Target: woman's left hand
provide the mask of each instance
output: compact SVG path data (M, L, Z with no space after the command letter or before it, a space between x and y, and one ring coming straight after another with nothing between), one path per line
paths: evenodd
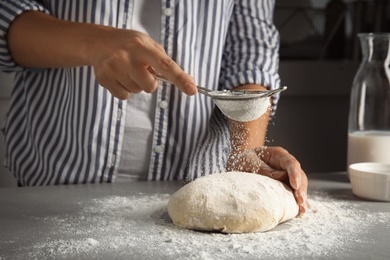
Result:
M228 171L235 171L250 172L264 175L289 184L293 190L296 201L299 206L299 214L305 213L307 209L307 194L308 180L297 159L286 150L281 147L274 147L262 146L239 153L231 154L228 161L227 168Z

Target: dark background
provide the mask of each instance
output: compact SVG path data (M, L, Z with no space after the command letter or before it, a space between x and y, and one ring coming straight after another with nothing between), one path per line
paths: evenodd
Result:
M277 112L269 128L268 135L269 145L279 145L284 147L297 157L300 161L304 170L309 174L313 172L346 171L347 143L347 133L350 89L361 59L360 44L356 36L360 32L390 32L390 1L386 0L293 0L276 0L276 7L274 19L281 36L280 63L281 84L288 86L288 90L282 93Z

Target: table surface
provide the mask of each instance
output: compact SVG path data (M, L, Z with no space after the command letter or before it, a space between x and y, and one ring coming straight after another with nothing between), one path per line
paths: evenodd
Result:
M309 199L313 198L312 203L319 213L315 215L316 210L306 214L304 218L281 224L271 232L246 234L225 234L202 232L181 229L173 225L166 213L165 206L169 196L182 186L182 182L141 182L110 184L69 185L61 186L14 188L0 188L0 259L166 259L237 259L237 257L244 259L284 259L390 259L390 203L361 200L353 194L346 173L309 174ZM317 227L318 231L312 232L313 226ZM272 248L267 244L273 239ZM306 222L312 226L308 229Z

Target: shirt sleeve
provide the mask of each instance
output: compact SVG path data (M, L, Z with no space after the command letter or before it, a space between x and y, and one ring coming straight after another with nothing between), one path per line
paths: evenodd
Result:
M10 72L19 71L23 69L22 67L18 66L12 58L8 47L7 38L7 33L9 28L11 24L17 16L26 11L40 11L48 13L46 9L36 1L22 0L2 0L0 3L0 70L6 72Z
M236 0L229 26L224 53L221 81L225 88L229 89L244 84L256 84L263 85L269 88L276 88L280 86L280 81L278 72L279 56L279 34L273 23L274 0Z

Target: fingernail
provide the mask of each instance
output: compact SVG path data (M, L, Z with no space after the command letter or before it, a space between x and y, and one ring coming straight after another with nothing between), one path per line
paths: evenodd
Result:
M303 206L301 205L305 205L307 196L306 198L305 192L299 191L300 190L295 190L294 193L296 200L298 205Z

